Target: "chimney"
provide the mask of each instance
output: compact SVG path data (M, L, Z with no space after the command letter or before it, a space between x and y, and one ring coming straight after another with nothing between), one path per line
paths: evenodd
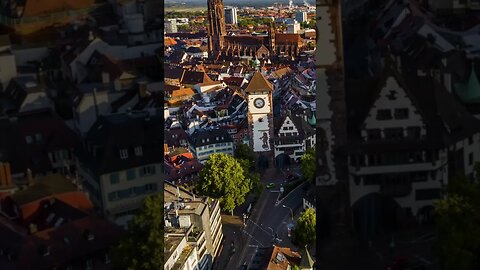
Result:
M8 186L7 185L7 179L5 170L5 166L3 162L0 162L0 187Z
M28 168L26 173L27 177L28 186L29 184L30 186L33 182L33 177L32 172L30 168Z
M10 163L6 162L5 164L4 162L4 167L6 178L6 185L9 186L13 186L12 175L11 170Z
M88 41L89 39L89 41L93 41L95 39L95 35L94 35L93 31L89 31Z
M38 228L36 224L32 223L29 225L29 230L30 234L33 234L37 232L38 230Z

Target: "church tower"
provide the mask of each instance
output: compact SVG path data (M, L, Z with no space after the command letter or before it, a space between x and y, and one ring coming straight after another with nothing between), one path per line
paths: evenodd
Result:
M219 55L224 47L224 36L226 36L225 20L224 13L224 7L223 0L208 0L208 23L209 21L208 30L208 46L209 52L213 53L213 56L216 57Z
M276 54L275 47L275 25L273 21L272 21L269 26L269 37L268 35L269 41L269 45L270 55L274 55Z
M271 144L271 140L273 136L273 102L272 98L273 86L260 72L255 72L245 90L248 104L248 126L250 142L250 146L254 152L263 157L269 162L273 162L273 147Z

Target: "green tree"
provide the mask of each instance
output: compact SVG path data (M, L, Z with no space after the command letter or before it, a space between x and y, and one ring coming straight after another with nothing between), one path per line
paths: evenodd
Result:
M306 211L301 214L297 221L297 224L295 230L295 239L298 244L303 247L310 244L315 241L316 235L316 216L314 208L307 208Z
M260 195L260 194L263 190L264 186L260 180L260 175L253 170L252 162L246 159L237 159L237 160L243 168L244 174L245 179L250 183L250 191L254 192L256 195Z
M118 245L113 249L112 254L113 263L115 269L138 270L163 269L164 263L164 240L163 195L160 193L152 196L146 197L141 208L129 224L129 227L123 239L121 239Z
M316 153L314 148L312 148L308 150L301 156L300 162L301 160L301 169L303 176L307 181L314 182L316 174L316 163L315 159L316 157Z
M251 187L250 179L245 178L245 173L240 162L239 162L232 156L224 154L211 154L204 167L200 173L200 177L196 184L196 188L197 192L219 200L224 211L232 212L235 207L243 203Z
M239 159L243 159L249 161L249 165L250 165L248 168L249 170L253 168L255 163L255 155L253 151L248 145L244 144L238 144L236 146L234 154L235 158Z
M479 269L480 265L480 199L480 185L478 179L470 179L464 176L460 176L451 180L447 186L444 198L435 202L434 207L437 240L436 247L438 254L441 259L441 270L456 270ZM476 168L476 175L479 176L479 166L477 163Z

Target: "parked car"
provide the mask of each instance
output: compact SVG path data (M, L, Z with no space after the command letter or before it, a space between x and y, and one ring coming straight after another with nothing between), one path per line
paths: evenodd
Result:
M275 187L275 183L271 182L272 183L268 183L266 186L267 190L268 189Z
M390 265L386 267L386 270L426 270L426 263L423 261L416 258L397 257Z

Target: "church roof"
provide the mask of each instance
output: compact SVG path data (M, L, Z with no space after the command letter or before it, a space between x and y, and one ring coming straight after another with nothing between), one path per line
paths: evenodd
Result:
M271 83L259 72L255 72L245 90L246 93L251 92L271 91L273 91L273 87Z
M300 34L286 33L277 33L275 38L275 42L278 44L289 43L297 43L302 41Z
M229 42L230 43L237 43L243 45L252 45L259 46L263 45L263 40L265 40L261 37L259 37L248 35L240 35L236 36L226 36L224 37L225 41Z

